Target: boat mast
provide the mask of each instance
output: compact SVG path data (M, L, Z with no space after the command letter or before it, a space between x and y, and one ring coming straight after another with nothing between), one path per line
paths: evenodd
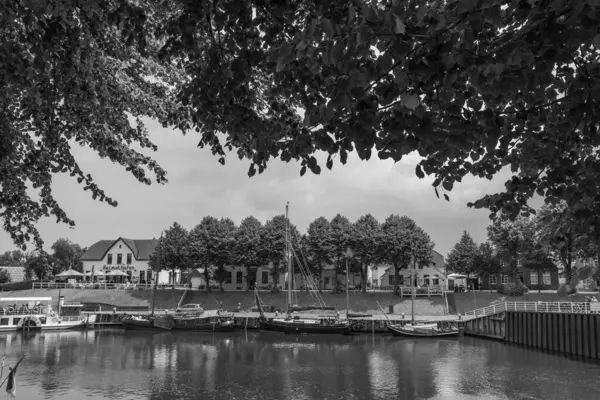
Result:
M157 288L159 272L160 272L161 250L162 241L163 237L163 233L161 231L161 236L159 241L158 244L157 265L156 266L156 274L153 291L151 316L152 315L154 315L155 307L155 297Z
M415 305L414 303L416 295L416 291L415 278L414 279L415 273L415 261L414 254L415 253L411 254L412 262L412 267L411 276L413 291L412 289L411 304L411 325L415 326L414 325L414 317Z
M347 306L346 319L348 319L349 311L349 305L350 301L349 296L349 272L348 263L348 259L347 256L345 261L346 263L346 275L347 279L346 290L346 300Z
M292 276L293 276L291 259L290 254L289 229L289 202L286 202L286 216L285 235L286 249L285 247L288 276L288 305L287 312L289 316L291 312L292 300Z

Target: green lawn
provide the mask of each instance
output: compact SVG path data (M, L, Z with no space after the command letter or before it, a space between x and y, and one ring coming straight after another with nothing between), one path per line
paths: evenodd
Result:
M356 292L350 294L350 310L354 312L380 313L377 301L388 311L388 305L394 305L394 313L399 314L403 312L408 315L411 311L411 304L410 299L401 300L398 296L394 296L390 293L364 293ZM206 292L195 291L189 292L185 302L202 304L206 308L218 307L221 300L225 309L234 310L240 302L243 310L247 310L255 305L254 292ZM429 315L433 316L444 315L444 300L440 297L432 297L428 298L418 298L415 302L415 315ZM284 310L287 302L287 293L271 294L267 292L261 292L260 297L265 304ZM330 292L323 292L321 295L326 305L335 307L338 311L346 310L346 294L334 294ZM317 299L308 292L294 292L294 298L299 306L319 305Z

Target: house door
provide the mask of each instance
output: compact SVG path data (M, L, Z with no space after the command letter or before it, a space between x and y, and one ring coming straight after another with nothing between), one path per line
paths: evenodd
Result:
M144 271L140 271L139 276L140 282L141 284L145 284L146 282L146 272Z

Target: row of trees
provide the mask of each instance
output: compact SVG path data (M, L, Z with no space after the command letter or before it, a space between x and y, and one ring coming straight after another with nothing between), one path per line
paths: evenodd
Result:
M301 234L296 227L290 224L288 234L294 249L292 262L307 265L310 271L319 276L319 289L322 289L322 275L326 266L333 266L337 284L337 273L343 273L347 261L351 271L361 273L362 290L366 290L367 268L375 264L389 264L395 267L395 286L400 283L400 270L408 267L412 256L421 264L430 264L434 245L427 233L410 218L406 216L390 215L382 224L370 214L366 214L353 223L339 213L330 221L324 217L316 218L309 226L306 234ZM255 279L252 267L270 264L273 281L277 282L286 265L286 217L279 214L263 224L253 216L246 217L238 226L229 218L204 217L201 222L189 231L176 222L166 230L150 259L152 269L179 269L204 268L205 281L218 280L222 291L226 273L226 266L235 265L246 268L246 285Z
M547 271L562 265L565 282L559 289L559 294L572 293L581 279L586 279L591 276L593 271L587 267L575 267L575 261L588 258L598 258L598 248L589 237L586 229L582 229L576 221L570 217L566 203L561 202L554 204L546 204L533 216L520 216L514 220L500 219L495 221L487 227L488 241L477 245L466 230L447 258L447 270L464 274L468 276L475 275L486 277L501 271L511 277L516 278L522 271L521 267L535 271Z
M82 247L66 238L59 238L52 244L50 253L42 250L37 250L30 252L26 252L19 250L7 251L0 255L0 266L25 266L26 279L46 279L71 268L76 270L82 272L82 263L80 259L87 249ZM10 280L0 275L0 283L5 283Z

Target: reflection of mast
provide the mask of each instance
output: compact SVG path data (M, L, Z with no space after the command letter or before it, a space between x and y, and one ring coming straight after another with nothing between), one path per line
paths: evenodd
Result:
M412 286L411 307L411 323L414 327L414 319L415 303L414 305L416 294L416 287L414 273L415 275L415 261L414 254L411 254L412 262L412 267L411 276Z

